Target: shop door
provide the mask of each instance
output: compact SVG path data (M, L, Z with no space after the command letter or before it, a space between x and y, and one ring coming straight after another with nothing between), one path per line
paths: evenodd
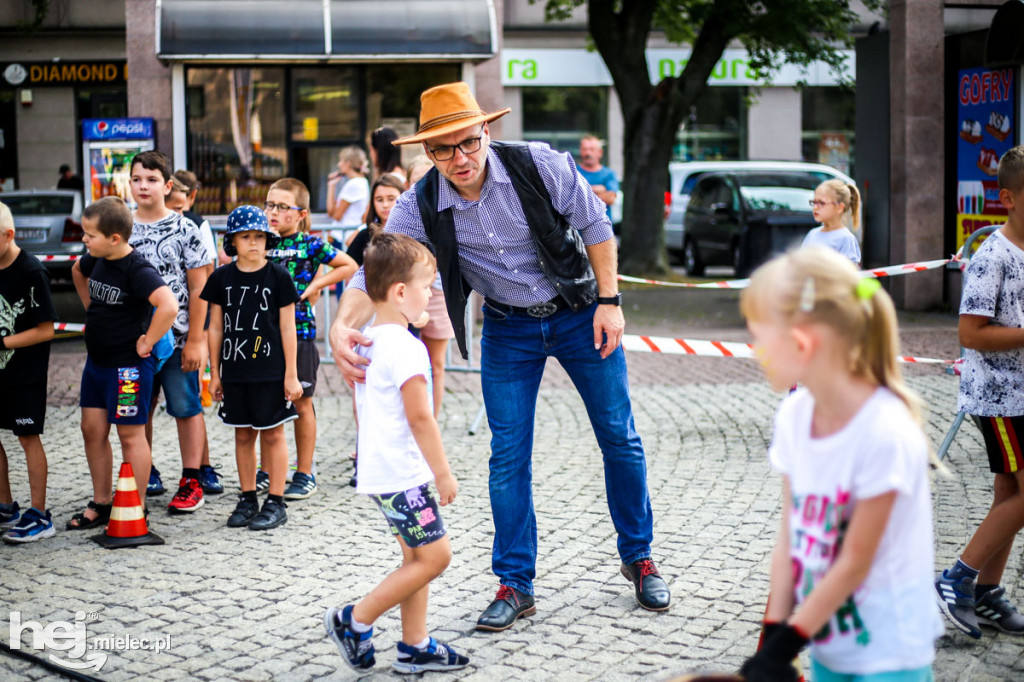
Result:
M17 185L17 170L18 166L16 137L16 90L0 90L0 191L11 190L15 189Z

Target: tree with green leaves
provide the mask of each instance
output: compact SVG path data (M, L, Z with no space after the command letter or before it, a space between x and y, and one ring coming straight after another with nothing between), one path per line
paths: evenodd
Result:
M680 126L702 93L715 66L731 42L738 41L748 50L750 67L770 83L771 75L784 63L804 65L821 60L843 74L842 48L851 45L849 30L857 18L850 0L545 0L547 20L564 20L579 6L586 4L588 31L611 75L622 109L625 137L624 209L621 235L620 270L631 274L660 272L666 269L663 239L663 193L666 187L667 169ZM652 83L645 52L651 30L659 30L673 43L690 45L693 51L681 74ZM869 9L878 9L882 0L862 0Z

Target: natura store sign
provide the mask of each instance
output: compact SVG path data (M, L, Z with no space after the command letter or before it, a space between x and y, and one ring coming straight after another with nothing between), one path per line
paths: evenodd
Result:
M611 86L612 79L599 54L585 50L553 49L513 49L502 50L502 83L506 86ZM708 82L711 86L757 86L761 85L782 86L793 86L802 81L811 86L838 85L839 78L826 63L816 62L807 67L786 64L772 76L770 83L766 83L751 67L748 53L744 50L732 49L725 51L713 70ZM646 52L651 81L657 82L664 78L682 75L691 54L690 49L651 49ZM854 50L842 51L849 77L854 73Z

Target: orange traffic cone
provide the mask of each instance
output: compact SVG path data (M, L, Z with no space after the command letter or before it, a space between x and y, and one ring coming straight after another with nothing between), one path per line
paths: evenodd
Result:
M132 467L129 462L122 463L114 496L110 519L103 534L93 536L92 539L102 546L108 549L146 545L163 545L165 540L148 530Z

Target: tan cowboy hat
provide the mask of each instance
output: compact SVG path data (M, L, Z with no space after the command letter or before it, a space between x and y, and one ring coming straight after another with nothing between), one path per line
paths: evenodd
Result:
M417 134L392 141L394 145L412 144L494 120L510 112L510 107L493 113L486 113L481 110L467 83L463 82L455 82L430 88L421 94L421 104L420 125Z

